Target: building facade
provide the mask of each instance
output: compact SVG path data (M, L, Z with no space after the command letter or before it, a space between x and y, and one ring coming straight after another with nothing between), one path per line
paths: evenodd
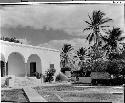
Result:
M36 72L40 73L45 74L45 73L50 67L54 67L56 70L55 77L60 71L60 52L58 50L47 48L35 46L27 45L16 43L5 41L0 40L0 52L1 56L0 61L1 59L1 77L8 75L13 75L18 77L33 76L34 73Z

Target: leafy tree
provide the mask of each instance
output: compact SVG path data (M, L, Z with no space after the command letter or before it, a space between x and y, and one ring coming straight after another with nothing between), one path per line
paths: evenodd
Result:
M104 55L104 52L100 46L97 50L96 45L94 45L89 47L89 51L87 55L87 56L90 58L91 62L95 61L99 59L103 59Z
M109 35L107 36L102 36L103 41L104 39L105 45L103 47L104 51L105 49L107 53L105 54L107 54L109 59L112 60L114 56L115 57L119 55L119 51L120 49L118 45L119 42L125 39L125 37L121 37L122 31L121 32L120 28L116 28L112 27L114 28L110 30L107 31L109 32L105 32Z
M96 44L97 48L101 42L100 38L101 32L100 34L100 29L103 29L104 27L108 27L110 26L103 25L106 23L112 20L113 19L107 18L109 17L104 18L105 15L107 15L103 12L99 10L94 10L91 17L90 16L89 14L88 16L90 20L91 21L86 21L84 22L88 24L88 27L83 30L83 32L87 30L91 30L92 32L89 34L88 35L86 39L90 42L89 43L93 41L94 39L94 44Z
M118 75L123 75L124 78L125 72L125 68L124 70L125 66L125 61L113 59L114 60L109 60L107 63L107 70L106 71L110 74L115 76L116 77L120 76Z

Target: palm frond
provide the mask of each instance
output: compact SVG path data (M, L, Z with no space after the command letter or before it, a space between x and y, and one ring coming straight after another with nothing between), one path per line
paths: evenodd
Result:
M91 35L91 33L89 34L88 35L86 38L88 41Z
M123 41L125 38L125 37L122 37L118 38L118 41Z
M111 26L100 26L102 28L109 27Z
M88 30L92 29L89 27L84 29L83 28L83 32L87 30Z
M113 39L117 39L121 36L122 32L120 29L120 28L115 27L117 28L113 27L113 29L109 30L110 38Z
M109 18L105 18L101 20L100 24L103 24L107 22L111 21L113 20Z
M92 33L89 39L89 43L92 42L94 35L94 33Z
M108 40L107 36L101 36L101 38L104 42L108 42Z
M87 25L88 23L88 27L84 29L83 28L83 32L87 30L92 30L93 33L90 33L87 37L86 39L90 42L89 43L93 40L95 40L95 43L98 44L99 44L100 40L100 36L99 32L100 28L108 27L110 26L101 25L104 24L107 22L111 21L113 19L108 18L104 18L104 17L106 14L100 10L95 10L93 11L91 17L89 14L88 16L90 20L90 22L86 21L85 21Z
M88 16L91 22L93 22L92 18L91 18L89 14Z
M101 48L104 50L108 50L109 48L108 42L107 44L106 44Z
M87 21L84 22L88 23L86 24L93 25Z

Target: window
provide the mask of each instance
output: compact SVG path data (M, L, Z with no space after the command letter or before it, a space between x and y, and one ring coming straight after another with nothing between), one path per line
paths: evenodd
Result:
M54 64L50 64L50 68L54 68Z

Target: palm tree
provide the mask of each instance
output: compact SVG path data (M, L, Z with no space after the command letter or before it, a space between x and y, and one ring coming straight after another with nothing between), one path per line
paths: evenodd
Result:
M107 15L103 12L99 10L94 10L91 17L90 16L89 14L88 16L90 20L91 21L86 21L84 22L88 24L88 27L83 30L83 32L87 30L91 30L91 31L90 35L89 33L86 39L90 42L89 43L93 41L94 39L94 44L96 44L97 48L101 42L100 37L100 33L101 35L100 30L101 28L103 30L104 27L110 27L103 24L105 24L106 23L112 20L113 19L107 18L109 17L104 18L105 15Z
M71 44L64 44L64 45L61 52L60 57L61 55L61 64L63 68L64 68L68 67L68 64L70 60L69 55L70 51L74 49L72 48Z
M77 51L77 56L79 59L80 60L78 65L79 65L81 69L82 67L83 66L86 54L86 50L87 52L86 48L81 47L81 49L80 47Z
M86 53L87 50L84 48L82 47L78 49L77 54L79 58L81 61L84 60Z
M118 45L119 45L119 42L125 39L125 37L121 37L122 31L121 29L116 27L115 29L114 27L110 30L107 31L109 32L105 32L109 35L107 36L102 36L102 38L106 44L103 46L103 49L107 51L106 55L107 54L109 55L107 56L112 55L114 58L116 54L118 54L120 49Z

